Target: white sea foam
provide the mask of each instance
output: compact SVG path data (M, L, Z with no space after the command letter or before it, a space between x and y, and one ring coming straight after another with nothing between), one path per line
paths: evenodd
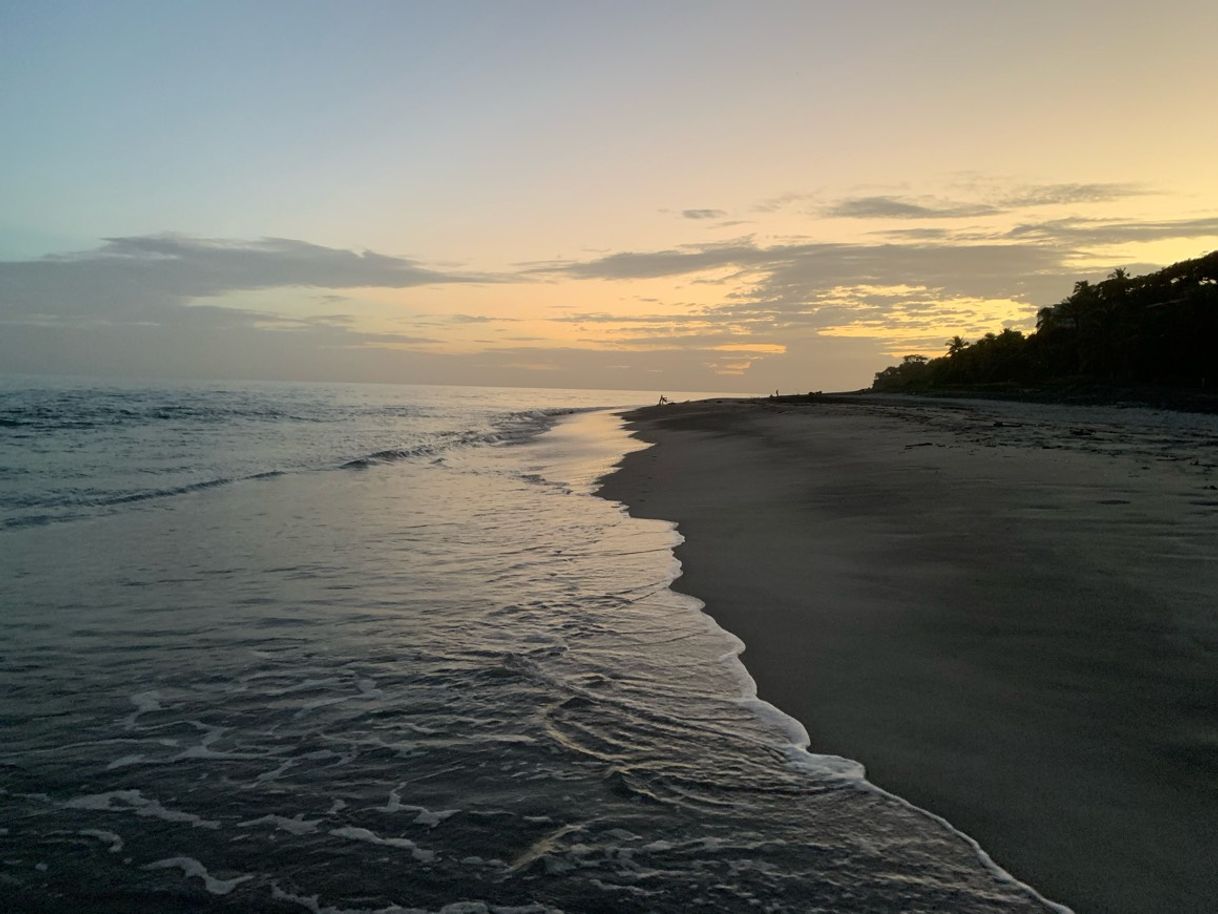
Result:
M275 780L281 776L290 768L297 764L296 758L288 758L274 768L261 773L255 777L255 782L262 783Z
M400 784L396 787L391 789L385 806L376 808L381 811L388 813L395 813L401 810L402 806L400 794L401 789L406 785Z
M124 842L121 836L116 833L109 831L97 829L81 829L78 833L85 836L95 838L110 845L108 849L109 853L118 853L124 848Z
M193 877L201 879L207 892L216 895L228 895L240 884L254 878L251 873L225 880L213 877L204 865L194 858L186 856L176 856L152 862L143 866L143 870L154 870L172 868L179 868L185 877Z
M193 759L214 759L218 760L233 759L254 759L266 757L266 753L247 753L217 750L213 749L212 745L221 739L230 728L211 725L195 720L190 720L186 722L205 734L199 743L183 750L168 761L175 761Z
M386 805L374 808L379 811L391 814L403 811L416 813L411 823L434 828L447 819L459 813L459 809L440 810L434 811L422 806L403 803L401 799L401 791L405 785L400 784L390 791Z
M562 910L535 903L524 905L497 905L479 901L463 901L453 902L434 910L404 907L394 904L374 909L330 906L321 904L319 895L308 896L283 890L277 885L273 885L271 895L273 900L294 903L315 914L565 914Z
M240 827L246 827L263 824L270 824L281 830L297 835L316 833L321 820L304 820L304 813L298 813L295 817L289 818L277 815L267 815L260 818L245 821L240 823Z
M154 690L149 690L129 696L129 701L135 706L135 710L122 721L124 728L129 730L135 729L137 719L143 714L162 710L160 691Z
M61 804L63 808L75 809L133 813L138 816L156 818L171 822L188 823L193 827L217 829L221 826L217 821L205 819L195 814L167 808L157 800L144 797L140 790L119 790L73 798Z
M142 763L146 757L141 753L137 753L123 756L110 762L106 765L107 770L112 770Z
M431 912L416 908L406 908L395 904L374 909L362 908L339 907L330 905L322 905L318 894L308 896L283 890L276 883L272 888L271 896L273 900L287 902L296 904L315 914L431 914Z
M461 810L456 809L432 811L422 807L411 807L418 810L418 815L412 820L414 824L424 825L430 828L434 828L444 821L453 816L458 814Z
M350 826L330 830L331 835L357 841L361 841L378 845L395 847L410 851L412 856L418 861L426 863L432 862L436 856L434 851L422 849L414 842L409 839L398 837L385 838L368 829Z

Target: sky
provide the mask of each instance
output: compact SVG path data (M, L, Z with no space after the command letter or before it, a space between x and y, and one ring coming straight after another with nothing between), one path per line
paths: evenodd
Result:
M1218 5L1206 0L831 2L535 2L47 2L0 1L0 370L157 378L272 379L759 392L856 389L905 353L938 354L949 337L1034 327L1036 311L1119 266L1137 274L1218 248L1218 69L1212 56Z

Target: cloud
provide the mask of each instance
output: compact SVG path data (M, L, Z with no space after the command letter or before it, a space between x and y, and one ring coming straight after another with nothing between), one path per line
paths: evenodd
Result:
M788 251L746 295L746 299L786 306L797 305L838 287L861 285L884 286L911 285L933 289L947 297L958 296L989 298L1018 297L1034 301L1041 297L1046 284L1055 291L1070 272L1063 263L1068 251L1034 244L945 244L913 243L869 245L804 245Z
M644 315L618 314L610 312L579 312L546 318L551 322L570 323L642 324L651 325L684 320L689 318L689 313L675 314L648 314Z
M742 377L757 359L753 357L747 357L728 360L711 361L706 365L717 375Z
M472 315L459 313L447 316L446 321L453 324L482 324L498 322L517 322L519 318L482 315Z
M1002 308L1004 320L1029 320L1037 308L1059 301L1078 278L1090 278L1077 264L1089 245L1175 238L1218 238L1218 217L1162 222L1120 222L1068 219L1022 226L1008 235L982 241L963 241L952 235L883 243L839 243L811 242L765 245L746 239L724 244L693 245L661 250L620 252L591 260L551 266L553 270L570 277L627 280L707 274L731 277L722 305L687 309L683 316L651 314L626 318L604 313L573 313L564 317L571 322L619 324L614 333L631 336L628 326L650 327L658 334L678 325L688 330L718 322L746 323L757 334L800 327L820 330L851 321L861 314L875 319L874 337L885 338L884 312L897 307L906 313L925 312L942 304L942 326L953 326L959 313L978 311L977 302L1004 303L983 306L991 310ZM877 288L906 287L900 294L878 293ZM866 294L843 294L843 290L860 290ZM899 322L892 321L892 330L900 332ZM1097 279L1107 271L1096 269Z
M716 219L727 215L726 211L718 209L711 209L686 209L681 212L682 216L687 219L697 220Z
M786 192L782 194L762 200L752 207L753 212L770 213L778 211L794 203L809 199L813 196L805 193Z
M830 387L825 370L851 379L883 344L930 352L953 332L979 333L1008 322L1026 327L1036 308L1061 299L1081 275L1077 265L1092 244L1218 236L1218 217L1152 222L1068 218L975 230L966 223L945 222L926 229L897 216L893 227L852 242L833 243L796 236L752 236L652 250L590 252L573 259L532 264L509 277L450 272L401 257L329 248L289 239L231 240L162 235L113 238L92 251L0 264L0 362L15 370L142 371L222 377L309 377L477 383L529 383L539 372L552 384L617 386L650 373L712 382L719 372L739 372L771 388L810 360L808 387ZM363 332L355 303L341 304L346 289L451 283L658 279L679 278L673 285L715 282L697 292L700 302L650 299L646 313L619 315L584 305L546 306L552 328L570 344L572 324L587 338L560 350L535 337L505 337L497 322L519 319L488 314L429 314L399 321L405 333ZM1095 200L1126 185L1041 185L1005 191L1010 205L1038 206L1052 200ZM277 302L280 290L322 315L295 316L247 307L224 307L227 293L245 293L238 301ZM463 336L462 324L497 337L475 352L450 352L427 334ZM968 206L921 197L850 197L937 212Z
M534 361L532 362L511 362L503 363L502 367L506 369L512 369L531 372L535 371L550 372L561 371L561 366L553 362L543 361Z
M269 238L254 241L198 238L167 234L111 238L95 250L23 261L0 262L0 312L130 320L162 315L191 301L236 292L283 287L339 289L362 287L403 288L430 284L495 281L492 277L444 273L422 267L410 260L369 251L358 253L289 239Z
M315 323L347 325L354 323L355 319L354 315L342 313L338 314L318 315L311 316L310 320Z
M1057 288L1069 273L1064 264L1068 250L1035 243L936 244L932 243L893 244L809 243L761 246L749 240L647 252L620 252L590 261L550 265L552 271L578 278L615 279L657 278L728 269L754 281L734 296L742 303L798 306L835 287L864 284L883 286L914 284L970 296L999 297L1039 294L1040 280L1047 279Z
M1009 238L1061 242L1079 245L1113 244L1183 238L1218 238L1218 216L1193 219L1143 222L1070 218L1018 225L1007 233Z
M1030 239L959 243L946 238L898 243L841 243L803 242L765 246L748 239L726 244L697 245L659 251L623 252L552 268L577 278L628 279L729 271L735 279L719 304L688 307L684 314L652 314L621 317L601 312L573 313L558 319L590 325L610 325L613 344L631 348L658 348L669 344L698 349L734 343L787 345L804 336L816 335L884 341L891 346L934 341L949 328L978 333L1004 322L1027 325L1038 307L1060 300L1079 276L1073 247Z
M768 257L750 243L741 244L694 246L648 252L619 252L588 261L557 261L534 267L531 272L560 274L580 278L621 279L645 279L673 276L734 266L766 263Z
M761 354L780 354L786 351L786 345L776 341L772 332L767 336L759 337L731 332L725 328L704 332L673 332L633 335L617 338L612 342L615 348L632 350L641 349L670 349L678 347L685 351L703 351L708 353ZM604 341L588 340L595 343Z
M1103 203L1154 192L1143 184L1114 182L1033 184L1001 186L990 180L957 185L966 195L981 198L973 201L944 200L931 197L912 197L883 194L847 197L818 209L817 214L831 218L886 219L953 219L994 215L1016 209L1055 205ZM813 200L816 195L789 193L758 203L753 209L762 212L772 212L794 203Z
M914 228L889 229L882 231L871 233L885 237L921 241L946 239L952 235L947 229L935 227L918 227Z
M437 272L404 258L334 249L287 239L240 241L159 235L109 239L95 251L0 263L0 319L6 362L30 370L86 370L90 365L103 372L148 371L160 374L184 373L205 376L292 376L291 360L307 366L338 352L350 363L368 353L407 350L417 354L441 342L437 338L403 333L363 331L352 314L295 315L215 303L228 293L301 288L341 289L365 286L405 288L424 284L481 281L487 278ZM331 306L346 301L343 295L324 293L299 297Z
M883 218L887 219L944 218L960 218L990 215L1000 211L988 204L945 202L933 202L928 205L893 196L868 196L847 198L820 210L822 215L833 218Z
M1002 197L1001 205L1011 208L1017 208L1053 205L1108 202L1133 196L1144 195L1153 192L1144 185L1131 183L1059 183L1055 184L1025 185Z

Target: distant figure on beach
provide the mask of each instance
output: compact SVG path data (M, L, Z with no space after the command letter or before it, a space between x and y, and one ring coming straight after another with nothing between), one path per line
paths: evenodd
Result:
M666 405L671 402L665 395L661 395L657 405Z

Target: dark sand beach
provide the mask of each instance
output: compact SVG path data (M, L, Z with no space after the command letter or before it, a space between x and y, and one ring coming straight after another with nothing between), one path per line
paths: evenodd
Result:
M705 401L629 413L636 434L658 446L629 455L601 494L624 501L634 515L675 520L687 541L677 551L685 570L675 587L705 600L707 612L747 644L743 659L764 698L805 723L814 750L861 760L872 782L938 815L977 839L1003 868L1081 914L1096 912L1212 912L1218 901L1218 546L1218 421L1213 417L1130 409L846 396L796 401Z

